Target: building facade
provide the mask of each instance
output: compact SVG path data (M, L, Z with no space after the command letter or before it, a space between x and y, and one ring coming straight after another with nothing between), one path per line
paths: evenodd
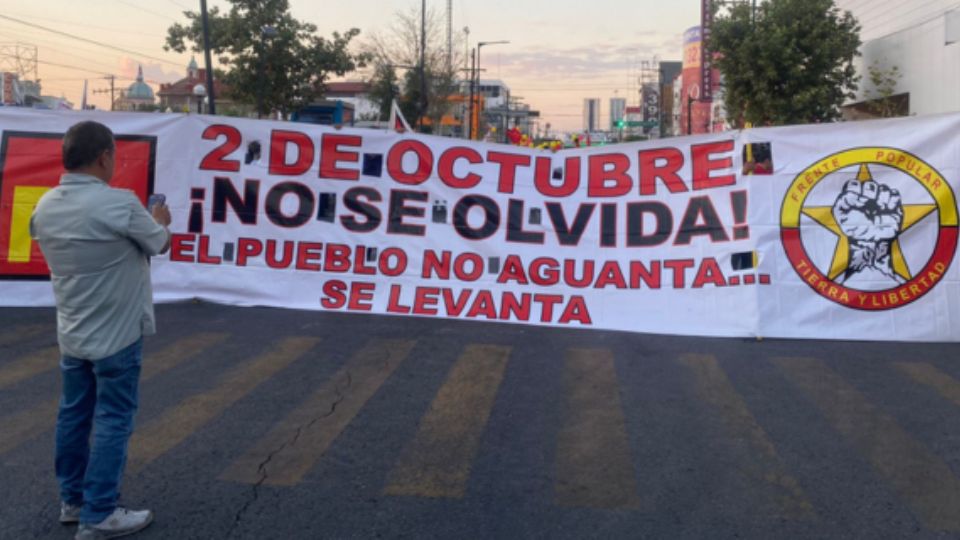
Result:
M679 123L678 127L681 134L700 134L716 131L722 131L722 128L717 128L713 120L713 99L704 99L702 65L702 32L700 27L696 26L687 30L684 35L684 56L682 66L681 89L680 94ZM720 85L720 72L714 67L711 72L710 85L711 93L716 93Z
M930 0L911 2L900 0L874 0L867 2L856 0L836 0L837 7L851 12L861 24L861 56L854 61L861 79L857 97L844 108L847 118L860 118L872 116L866 102L878 98L878 91L870 81L869 72L871 67L888 72L895 66L902 75L892 92L900 104L899 114L921 115L960 110L960 7L955 0Z
M619 129L619 123L625 120L627 102L626 98L615 97L610 99L609 105L610 109L610 129Z
M206 70L198 68L196 60L192 58L186 69L186 77L173 83L161 84L157 95L160 99L160 105L162 109L174 112L187 112L196 111L200 105L201 99L194 92L195 86L200 85L206 86ZM236 106L229 97L229 89L219 81L214 79L215 101L218 113L222 114L229 111L224 109ZM203 111L207 111L207 107L203 105Z
M330 100L340 100L353 106L356 120L370 121L385 120L380 118L380 106L370 98L371 85L367 82L358 82L344 81L342 82L329 82L325 84L326 88L323 99Z
M673 114L674 106L674 83L682 71L682 62L676 61L666 61L660 62L659 69L659 84L660 88L659 95L660 99L659 114L659 136L664 137L674 135L674 131L675 123Z
M585 98L583 108L583 130L586 132L595 132L600 130L600 98Z

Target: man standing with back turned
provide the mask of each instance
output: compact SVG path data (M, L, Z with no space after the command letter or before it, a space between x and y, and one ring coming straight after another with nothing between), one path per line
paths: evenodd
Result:
M112 132L102 124L86 120L71 127L65 136L61 153L65 170L59 185L41 198L30 221L31 235L39 244L50 269L57 310L58 339L61 353L62 390L56 427L56 475L60 485L61 507L60 522L79 523L76 539L119 537L139 531L153 520L150 510L134 511L117 506L119 488L137 407L143 336L156 333L148 256L165 253L169 246L170 211L163 203L147 211L131 191L108 187L114 172L116 149ZM89 440L93 427L93 448Z

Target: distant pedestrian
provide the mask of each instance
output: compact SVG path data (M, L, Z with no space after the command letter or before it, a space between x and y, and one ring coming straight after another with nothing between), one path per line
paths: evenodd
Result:
M63 523L79 523L76 539L111 538L140 531L153 520L150 510L134 511L118 506L119 488L137 407L143 336L156 333L148 256L165 253L170 244L170 210L162 203L147 211L133 192L108 186L115 170L116 148L112 132L102 124L86 120L71 127L65 135L61 154L66 171L57 187L42 196L30 220L31 236L38 242L50 269L57 310L58 341L61 353L62 390L56 427L55 472L60 485L61 511L59 520Z

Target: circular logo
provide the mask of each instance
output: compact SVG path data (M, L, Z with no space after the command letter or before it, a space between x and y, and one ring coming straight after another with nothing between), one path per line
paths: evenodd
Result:
M954 257L958 242L958 215L956 199L950 185L937 170L913 154L896 148L868 147L838 152L814 163L796 176L786 193L781 210L781 240L789 261L802 280L821 296L849 308L874 311L900 308L920 298L940 282Z

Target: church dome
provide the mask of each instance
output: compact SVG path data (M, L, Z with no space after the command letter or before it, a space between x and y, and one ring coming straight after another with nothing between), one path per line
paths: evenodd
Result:
M154 98L154 93L151 87L143 81L142 65L138 71L138 75L136 81L128 87L126 94L126 99L148 100L152 101Z

